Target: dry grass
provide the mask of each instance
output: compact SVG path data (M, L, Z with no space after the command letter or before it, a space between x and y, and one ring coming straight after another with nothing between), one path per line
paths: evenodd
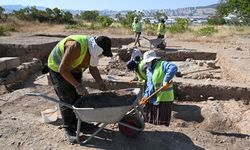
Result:
M9 17L6 22L2 23L0 23L0 25L4 27L8 27L15 30L12 31L25 32L43 32L56 33L63 32L88 34L91 35L91 34L116 35L122 36L129 35L133 35L133 31L131 29L127 29L123 27L118 23L114 23L108 28L96 30L92 30L84 28L76 29L65 29L65 25L59 25L44 23L40 23L36 21L31 22L23 21L19 20L14 17ZM172 37L177 39L181 41L192 42L201 42L222 43L228 41L232 35L243 35L250 34L250 27L248 26L240 26L242 27L234 26L215 26L215 28L219 31L211 36L198 36L194 33L202 28L207 27L205 26L190 26L191 30L184 33L174 34L172 34L166 33L166 37ZM153 35L156 33L149 34L146 30L141 34L148 35ZM85 24L87 23L85 22L81 22Z
M20 20L14 17L9 17L6 22L1 23L2 26L6 26L6 27L10 26L14 27L16 31L21 32L63 32L64 30L64 25L56 25L45 23L40 23L36 21L30 22Z
M168 37L173 37L181 41L192 42L197 42L216 43L223 43L227 41L234 35L245 35L250 34L250 27L248 26L243 26L239 27L235 26L215 26L215 29L219 30L217 31L219 32L215 33L211 36L197 36L197 35L193 33L206 26L191 26L191 31L179 34L169 34Z

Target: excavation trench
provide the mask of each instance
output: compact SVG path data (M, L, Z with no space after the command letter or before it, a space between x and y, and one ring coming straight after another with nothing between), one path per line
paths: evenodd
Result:
M247 100L250 96L250 90L249 86L242 84L238 86L236 83L226 83L223 74L229 74L223 72L223 71L217 62L219 59L216 53L204 52L200 52L196 50L184 49L170 49L166 48L166 50L156 50L157 55L160 56L164 60L172 61L174 63L178 66L178 72L174 80L175 82L174 86L176 99L181 100L201 101L209 99L214 100L227 100L231 99L242 100ZM21 36L10 39L10 37L6 37L1 40L0 47L0 56L19 57L21 64L31 61L34 57L40 59L44 64L51 50L59 40L67 35L58 35L36 34L23 37ZM128 84L128 79L123 78L125 77L133 76L132 72L126 72L126 62L130 59L130 55L126 49L122 49L123 45L127 45L134 40L131 38L111 38L113 45L118 48L112 48L112 51L117 55L110 60L106 60L106 63L101 63L100 70L101 73L111 76L116 76L121 79L118 81L111 81L105 77L104 78L110 89L119 89L133 87L142 87L138 84ZM26 80L32 69L32 65L25 65L24 69L15 70L10 71L6 70L1 71L2 75L4 71L5 71L4 76L1 76L1 81L9 81L7 82L15 81ZM87 85L96 89L93 79L83 78ZM21 76L18 74L24 74L24 72L29 72ZM143 53L148 49L142 49ZM42 68L39 64L37 68ZM223 63L219 64L223 66Z

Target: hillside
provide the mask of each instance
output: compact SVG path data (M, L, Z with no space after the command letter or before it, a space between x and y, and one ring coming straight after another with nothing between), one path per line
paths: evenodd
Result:
M205 16L213 15L215 12L216 8L218 4L212 4L214 5L203 6L193 7L189 7L174 9L169 9L167 8L161 11L163 11L170 16L196 16L207 15ZM1 5L3 6L0 6L4 8L6 13L10 13L14 11L15 10L19 10L29 6L17 5ZM132 10L123 10L119 11L109 10L101 10L98 12L102 15L111 16L116 16L114 15L120 13L122 14L126 13ZM160 11L158 9L153 9L149 10L145 10L141 11L146 15L144 16L153 16L153 15L156 11ZM73 14L78 14L82 11L85 11L83 10L76 10L68 9L64 11L69 11ZM47 7L37 6L36 5L37 9L43 10Z

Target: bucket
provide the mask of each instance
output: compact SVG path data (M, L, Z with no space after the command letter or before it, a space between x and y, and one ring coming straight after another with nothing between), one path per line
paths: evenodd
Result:
M43 123L51 123L56 121L58 116L57 110L58 110L56 106L54 108L48 109L45 110L41 112L42 118Z

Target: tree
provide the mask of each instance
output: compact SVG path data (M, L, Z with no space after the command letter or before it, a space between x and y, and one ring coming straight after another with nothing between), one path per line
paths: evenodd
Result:
M97 21L97 17L99 16L99 12L97 11L85 11L80 13L80 18L87 21L94 22L92 21Z
M74 22L73 17L73 15L68 11L64 12L63 13L62 21L64 22L73 23Z
M155 11L157 12L153 15L158 19L156 20L160 20L161 18L168 19L167 14L165 12L161 11Z
M241 20L246 24L250 23L250 1L248 0L221 0L220 3L221 4L217 7L217 11L219 15L226 16L231 13L236 13L240 20Z
M5 9L4 8L0 6L0 20L3 20L5 18L5 14L4 13Z
M101 25L103 27L108 27L113 23L113 19L107 16L99 16L98 15L97 20Z
M5 9L4 8L0 6L0 16L4 13Z
M54 19L52 19L58 23L62 23L61 22L62 15L61 10L56 7L56 8L53 9L53 10Z
M27 7L18 11L14 11L14 15L18 18L22 20L33 21L37 20L40 22L58 23L74 23L73 19L73 15L69 12L67 11L65 12L57 8L54 8L53 10L49 8L46 8L45 11L36 9L36 6L30 7L32 8Z
M135 17L141 17L137 15L136 12L137 11L129 11L126 15L125 17L121 17L119 21L122 25L123 26L129 28L130 28L132 24Z
M117 20L121 20L122 18L122 17L121 13L117 13L115 16L116 19L117 17Z

